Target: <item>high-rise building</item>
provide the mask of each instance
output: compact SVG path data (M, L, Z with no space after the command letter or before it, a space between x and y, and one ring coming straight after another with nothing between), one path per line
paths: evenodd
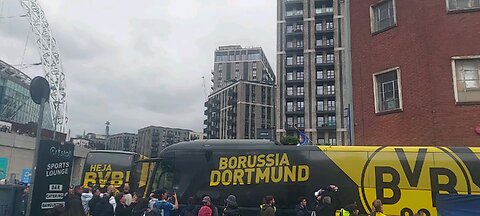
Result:
M120 134L109 135L106 141L107 145L108 150L113 150L130 151L135 152L137 143L137 135L133 133L118 133Z
M31 79L30 77L12 66L0 60L0 120L10 122L25 124L32 122L36 123L38 119L39 105L35 104L31 98L29 90ZM54 128L51 116L49 103L45 107L44 121L42 127L52 130Z
M478 0L426 0L422 1L410 0L363 0L350 2L351 39L352 61L355 145L395 145L478 146L480 134L480 42L478 44L480 19L480 5Z
M229 46L221 46L215 51L214 68L212 71L212 89L214 93L220 90L234 82L241 80L251 81L272 84L275 79L274 73L261 47L242 48L240 45L231 45Z
M261 47L249 48L243 48L237 45L231 46L221 46L215 52L214 68L212 72L213 93L208 96L208 100L205 104L206 108L205 114L207 118L204 122L205 126L204 132L209 139L243 139L272 138L273 136L264 136L260 137L256 134L260 132L266 133L271 135L274 127L274 90L275 76L269 63Z
M147 126L149 127L142 128L138 130L138 137L136 149L137 153L144 155L148 157L157 157L158 153L164 148L176 143L190 140L190 134L191 130L185 129L164 127L158 126Z
M277 141L284 136L298 136L299 132L304 132L310 139L312 144L342 145L347 143L342 139L345 129L345 124L336 124L344 121L343 104L339 104L341 84L336 67L336 58L337 54L334 49L335 45L335 28L338 24L334 22L334 11L333 0L278 0L277 9L277 80L276 103L276 123Z

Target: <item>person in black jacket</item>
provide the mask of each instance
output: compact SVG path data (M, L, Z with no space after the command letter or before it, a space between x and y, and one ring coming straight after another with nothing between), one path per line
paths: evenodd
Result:
M338 187L332 184L315 192L316 199L315 202L315 207L316 215L319 216L335 216L335 212L340 209L340 203L338 197L337 190L338 192Z
M124 194L123 193L119 193L116 198L118 198L118 203L116 208L115 209L115 216L131 216L131 211L130 207L126 205L126 198Z
M149 200L144 198L140 198L137 203L133 209L132 210L132 216L144 216L145 213L148 212L149 209L148 208Z
M225 201L225 207L223 212L223 216L239 216L240 214L240 210L238 209L238 205L236 199L237 198L233 195L229 195Z
M295 210L296 216L308 216L312 213L307 209L307 201L305 197L300 197L298 200L298 204L295 206Z
M105 196L101 198L95 206L95 208L93 214L95 216L114 216L114 211L113 206L109 203L109 199L110 197L105 195Z
M92 191L94 191L93 197L88 203L90 216L94 216L95 209L96 205L99 201L101 199L100 195L101 193L99 189L97 188L96 188Z
M180 216L197 216L198 213L197 212L195 208L195 201L193 197L189 197L188 199L188 203L186 207L182 209L181 213L180 211Z

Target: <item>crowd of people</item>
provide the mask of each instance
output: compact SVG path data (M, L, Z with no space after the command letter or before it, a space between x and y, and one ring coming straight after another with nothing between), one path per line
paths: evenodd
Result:
M166 190L159 190L151 193L149 198L140 198L134 193L130 193L130 189L127 184L119 191L113 186L108 186L104 193L100 193L100 189L91 187L84 189L80 186L69 189L68 193L65 197L65 207L58 206L48 211L46 216L178 216L240 216L240 211L237 203L237 199L234 195L230 195L224 200L224 204L220 210L212 201L211 197L207 195L203 196L201 207L197 207L195 200L192 196L187 199L187 205L179 209L179 205L176 193L169 194ZM335 216L339 214L342 216L351 216L360 215L358 205L354 202L342 207L337 196L338 187L334 185L330 185L315 192L315 198L310 206L306 197L298 197L298 202L293 210L292 216ZM260 207L258 215L262 216L277 216L277 211L274 196L270 195L264 197L263 203ZM381 200L375 200L372 204L372 212L367 216L385 216ZM421 211L415 216L422 216Z

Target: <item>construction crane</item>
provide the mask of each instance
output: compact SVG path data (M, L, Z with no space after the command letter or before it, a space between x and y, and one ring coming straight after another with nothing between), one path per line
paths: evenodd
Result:
M41 62L43 66L45 78L48 80L51 90L49 103L51 107L51 117L54 124L55 131L63 132L67 132L67 124L68 120L67 115L67 100L65 75L61 61L59 51L55 40L44 13L37 0L18 0L26 12L26 16L28 19L36 38L36 43L40 54Z

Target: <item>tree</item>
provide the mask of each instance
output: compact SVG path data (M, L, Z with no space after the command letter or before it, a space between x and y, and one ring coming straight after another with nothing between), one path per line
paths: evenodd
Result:
M287 145L297 145L298 143L298 137L289 135L282 137L280 142L282 143L280 144Z

